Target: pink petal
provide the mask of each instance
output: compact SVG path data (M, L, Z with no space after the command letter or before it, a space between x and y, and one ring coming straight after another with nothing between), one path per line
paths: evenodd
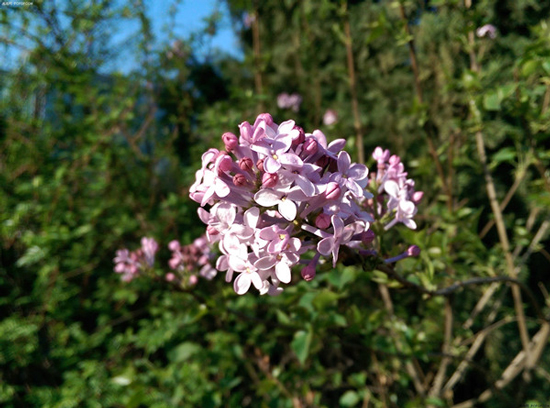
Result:
M295 204L292 200L288 199L284 199L286 200L281 200L279 203L278 210L279 212L283 217L289 221L293 221L296 217L297 213L297 209Z
M281 282L285 283L289 283L291 280L291 271L289 267L286 263L282 262L280 262L276 265L275 272L277 277Z
M322 239L318 244L317 247L318 252L323 255L328 256L331 252L334 245L334 238L330 237Z
M391 196L397 198L399 193L399 188L398 184L394 181L393 180L389 180L384 183L384 190Z
M346 174L350 167L351 160L350 156L347 152L343 151L339 153L337 163L338 167L338 171L343 174Z
M270 207L275 205L279 203L282 194L269 189L262 189L255 194L254 199L259 205L266 207Z
M268 270L272 268L276 263L277 261L275 256L268 255L257 260L254 264L255 267L261 270Z
M242 295L246 293L249 289L251 285L252 281L249 273L242 273L235 279L234 284L234 289L237 294Z

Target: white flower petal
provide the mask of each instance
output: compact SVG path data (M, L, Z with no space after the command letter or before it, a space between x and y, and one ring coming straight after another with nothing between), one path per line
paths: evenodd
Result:
M291 271L288 265L284 262L280 262L276 265L275 272L277 277L281 282L285 283L289 283L291 280Z
M283 217L289 221L293 221L296 217L297 213L297 209L295 204L292 200L288 199L284 199L286 200L281 200L279 203L278 210L279 212Z
M270 207L275 205L279 203L282 194L270 189L262 189L255 194L254 199L259 205L266 207Z
M246 293L249 289L251 285L252 282L250 274L246 273L242 273L235 279L234 284L234 289L237 294L242 295Z

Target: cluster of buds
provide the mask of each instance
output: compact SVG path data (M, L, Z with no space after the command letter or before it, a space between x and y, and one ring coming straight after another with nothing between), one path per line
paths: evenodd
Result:
M291 269L300 263L307 265L302 270L302 277L309 281L315 276L317 264L327 257L336 265L341 247L345 246L359 250L372 242L374 235L369 228L374 219L372 204L376 199L366 188L370 181L368 169L365 165L352 163L349 154L342 150L346 142L341 138L328 144L325 135L319 130L306 134L292 119L277 125L269 114L260 114L253 125L247 122L240 124L240 136L226 132L222 137L226 150L209 149L202 157L202 165L190 190L190 197L201 205L199 216L206 225L206 238L210 244L217 243L221 253L216 263L217 270L226 272L226 281L231 282L235 274L234 289L238 294L245 294L252 285L262 294L276 295L282 291L280 284L291 282ZM388 224L387 229L399 221L414 229L412 218L414 212L403 202L401 181L404 173L394 157L391 165L386 167L383 175L379 167L380 180L390 198L384 211L395 215L395 219ZM315 253L311 259L303 259L310 249ZM391 183L395 183L398 188L391 191Z
M158 243L152 238L143 237L141 241L141 248L131 252L127 249L122 249L117 251L116 256L113 260L115 264L114 271L122 275L122 280L128 282L132 280L144 271L153 267L156 252L158 251Z
M369 185L369 189L373 192L375 197L365 201L365 205L368 211L383 225L386 231L398 223L402 223L410 229L416 229L416 224L413 218L417 211L416 205L420 202L423 196L423 192L414 190L415 183L414 180L407 178L407 174L399 156L391 155L390 151L377 147L373 152L372 156L377 163L377 172L371 174L371 179Z
M166 274L166 280L184 286L192 286L198 282L198 276L211 280L216 276L217 270L212 266L215 261L215 254L212 252L211 247L208 243L205 236L201 236L188 245L183 246L176 240L171 241L168 245L169 250L173 253L168 263L170 268L174 271Z
M277 100L277 104L279 108L284 109L290 109L295 112L298 112L302 101L302 97L298 94L295 93L291 94L285 92L278 95Z

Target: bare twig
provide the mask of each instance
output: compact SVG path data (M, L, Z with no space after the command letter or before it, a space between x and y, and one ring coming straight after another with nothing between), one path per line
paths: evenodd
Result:
M453 313L449 297L445 298L445 318L444 341L442 349L443 354L449 354L451 350L452 331L453 319ZM444 356L439 367L432 386L428 395L436 397L439 396L445 379L447 368L451 360L448 356Z
M510 277L515 279L517 275L503 218L502 212L497 199L495 186L488 166L485 148L484 138L480 129L475 134L477 148L480 161L482 165L486 185L487 193L495 221L501 246L505 257L507 272ZM524 351L529 354L529 337L526 326L520 289L517 285L513 285L512 290L515 311L518 318L518 327ZM480 69L477 62L474 48L475 44L473 30L469 30L468 34L468 38L470 61L470 66L472 71L479 73ZM468 10L471 6L471 0L465 0L465 5ZM472 98L471 105L476 105Z
M357 88L354 64L353 50L353 46L349 20L349 16L347 8L347 2L344 4L346 5L344 22L345 42L347 58L347 65L349 78L352 108L354 119L354 126L357 138L356 142L356 146L358 154L358 162L364 164L365 159L364 155L363 138L360 119L357 95Z

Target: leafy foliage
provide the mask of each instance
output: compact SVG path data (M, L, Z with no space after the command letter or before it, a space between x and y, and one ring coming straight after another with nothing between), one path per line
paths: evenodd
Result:
M112 271L112 258L118 248L134 244L144 235L189 243L204 230L187 193L204 149L221 145L220 135L265 109L279 121L292 117L310 129L320 128L333 138L345 137L352 149L356 141L346 44L352 45L356 92L365 152L380 144L402 156L425 196L419 231L400 231L401 239L422 248L421 258L401 261L394 270L409 281L431 290L476 277L506 276L505 252L494 223L476 143L477 131L484 135L489 167L500 206L511 189L503 220L520 281L533 293L533 300L524 291L522 303L531 340L544 324L532 300L544 305L542 317L548 316L548 300L538 287L548 269L547 235L550 201L548 136L550 123L550 32L547 2L482 0L468 8L456 1L226 1L246 54L243 61L220 54L202 61L196 47L217 29L215 17L195 37L168 42L155 39L146 2L34 2L33 8L0 7L1 41L7 51L19 46L25 53L1 69L0 92L0 402L5 407L174 407L260 406L265 407L452 406L492 389L491 398L477 405L500 407L547 401L549 356L543 352L537 364L496 391L493 386L522 348L512 294L507 285L478 285L462 288L445 297L423 295L350 255L345 264L319 272L313 282L294 280L281 297L236 296L222 279L201 283L189 291L175 292L162 280L137 280L124 285ZM482 348L470 358L459 381L444 392L429 393L441 366L446 382L461 365L473 342L487 332ZM304 98L298 113L276 107L280 92L298 93ZM497 27L497 39L470 37L476 28L490 22ZM140 68L123 74L114 69L122 59L139 60ZM128 21L139 28L121 44L116 29ZM323 126L322 117L327 108L338 111L338 123ZM445 338L448 305L452 311L452 342ZM479 299L493 290L486 307L471 315ZM413 39L418 75L414 75L409 45ZM245 12L256 18L248 28L243 22Z

